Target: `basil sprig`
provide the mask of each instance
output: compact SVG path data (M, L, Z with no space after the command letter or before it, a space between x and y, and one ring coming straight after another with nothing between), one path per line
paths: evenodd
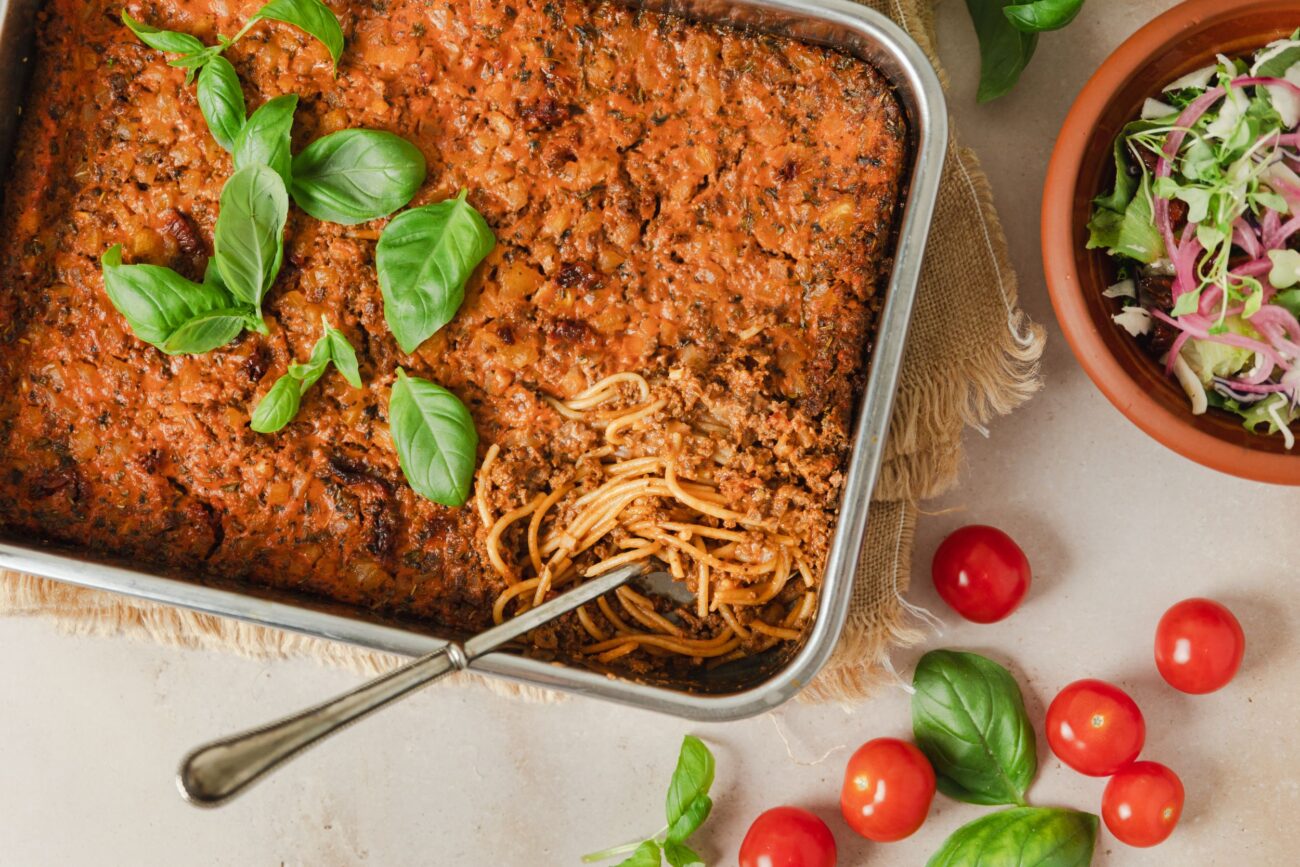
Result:
M462 189L457 198L409 210L397 216L384 229L376 246L376 266L384 304L385 319L403 352L411 353L425 340L451 320L463 302L465 285L476 267L494 247L496 239L484 219L466 200L466 191Z
M937 853L927 863L927 867L977 867L981 865L997 865L1001 867L1086 867L1092 860L1099 824L1095 815L1064 809L1022 807L1000 811L969 823L952 834Z
M314 141L293 158L291 194L299 207L315 218L344 225L353 225L390 214L408 203L426 178L426 164L423 154L410 142L389 132L357 129L349 129L327 135Z
M307 363L291 363L287 372L276 381L255 407L250 420L250 427L258 433L270 433L280 430L298 414L302 397L324 374L330 363L334 364L349 384L356 388L363 387L355 351L342 332L334 328L322 317L324 333L315 345Z
M441 386L420 378L409 376L399 367L396 380L391 388L389 406L389 425L400 466L409 484L421 496L446 506L455 507L463 505L468 498L476 462L478 437L471 414L456 396Z
M218 281L192 282L168 268L147 264L123 265L120 245L115 245L105 252L101 260L106 291L115 308L123 315L132 331L137 337L171 355L204 353L230 342L249 324L253 314L252 307L240 304Z
M191 83L197 73L222 55L224 51L244 36L258 21L273 20L295 25L320 41L330 54L335 72L344 46L344 34L334 13L319 0L272 0L257 11L233 38L219 35L217 45L206 46L197 38L189 34L158 29L137 20L124 10L121 17L124 24L143 42L154 49L179 56L169 62L170 66L187 69L186 84Z
M257 109L237 133L232 150L233 163L237 170L251 165L262 165L272 168L280 177L286 190L292 182L291 132L298 99L297 95L287 94L269 100Z
M409 202L425 179L427 165L419 149L399 136L384 131L353 129L330 134L311 143L295 157L291 155L291 133L298 96L284 95L268 101L253 114L236 134L232 151L236 169L255 164L268 165L279 174L296 203L316 219L350 225L386 216Z
M913 683L912 712L915 741L934 766L939 789L953 799L978 804L1025 804L1025 795L1037 769L1036 741L1018 685L1007 669L980 655L938 649L926 654L917 664Z
M203 66L199 74L196 96L202 113L213 137L223 149L233 153L237 138L246 121L246 105L239 79L232 65L223 57L216 57Z
M261 304L279 271L283 257L283 234L288 212L288 196L280 176L264 165L253 164L236 171L224 185L220 199L220 208L214 233L214 259L224 284L234 296L252 307L257 318L261 318Z
M702 858L687 845L686 841L706 820L712 809L712 801L708 794L714 780L715 764L711 751L696 737L687 735L684 739L670 784L666 801L667 826L662 832L647 840L583 856L583 862L601 861L632 853L616 867L660 867L665 859L673 867L703 867Z

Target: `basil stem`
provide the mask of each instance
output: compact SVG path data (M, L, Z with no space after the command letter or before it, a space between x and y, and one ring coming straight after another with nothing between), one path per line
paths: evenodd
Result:
M260 318L262 301L279 271L283 256L283 233L287 218L288 198L283 182L275 172L263 165L251 165L234 172L221 192L220 208L214 233L214 256L222 281L236 298L252 306Z
M912 705L913 729L917 744L934 766L939 790L957 800L980 804L1025 804L1024 797L1037 769L1036 742L1018 685L1005 667L976 654L937 649L924 655L916 667Z
M401 468L409 484L421 496L446 506L460 507L468 498L477 458L478 438L470 412L450 391L426 380L409 376L399 367L396 380L391 388L389 406L389 426Z
M296 95L290 94L273 98L258 108L237 133L232 151L235 170L254 165L268 166L279 175L286 190L292 182L291 134L294 114L299 99Z
M325 328L325 335L324 340L328 341L330 359L346 381L355 388L362 388L362 382L358 361L355 351L342 332L331 327L327 321L323 321Z
M702 795L707 795L714 780L715 764L711 751L696 737L688 735L684 739L680 751L677 765L671 778L666 800L666 815L670 829L685 814L695 800Z
M237 138L246 121L246 107L243 92L237 75L232 65L223 57L216 57L202 67L198 77L197 101L211 133L220 146L228 152L234 153Z
M463 301L465 285L476 267L495 246L495 238L483 218L466 200L466 193L463 189L458 198L406 211L394 218L382 232L376 248L376 266L384 303L385 318L401 349L407 353L414 352L422 342L451 320Z
M293 159L291 193L295 201L304 211L320 220L352 225L387 216L408 203L426 178L426 164L422 153L410 142L389 132L358 129L348 129L325 136L311 143Z
M1095 815L1070 810L1021 807L1001 811L971 822L955 831L927 863L927 867L977 867L981 865L997 865L1001 867L1086 867L1093 859L1099 822Z

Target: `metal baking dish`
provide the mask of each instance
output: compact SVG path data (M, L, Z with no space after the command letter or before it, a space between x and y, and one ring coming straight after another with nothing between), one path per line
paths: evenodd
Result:
M924 54L903 31L875 11L845 0L645 0L637 5L690 18L762 30L836 48L873 63L891 82L908 116L910 167L892 269L865 392L861 400L841 508L825 572L817 617L808 638L794 654L736 663L701 673L699 681L650 683L624 679L591 670L505 653L490 654L473 665L480 673L700 720L729 720L754 715L781 704L811 680L832 653L845 621L866 526L871 493L879 470L947 141L947 116L940 82ZM108 564L19 539L0 541L0 567L405 655L423 655L446 642L418 627L364 619L364 613L328 608L305 600L257 596ZM34 21L40 0L0 0L0 164L7 172L28 73Z

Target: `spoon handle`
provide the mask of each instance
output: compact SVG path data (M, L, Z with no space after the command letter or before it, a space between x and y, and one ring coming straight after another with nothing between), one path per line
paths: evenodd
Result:
M353 722L452 671L465 668L469 663L464 650L458 643L451 643L336 698L263 726L217 740L196 749L182 760L177 782L184 797L196 805L215 806L230 798L286 760Z

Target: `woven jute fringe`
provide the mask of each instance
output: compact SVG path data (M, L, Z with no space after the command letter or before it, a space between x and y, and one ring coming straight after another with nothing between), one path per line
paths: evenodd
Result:
M941 494L956 483L962 461L961 432L1017 408L1037 390L1044 335L1017 307L1017 284L988 184L973 153L959 146L954 136L950 143L898 393L885 458L873 501L847 625L831 662L800 696L809 701L851 701L898 677L889 662L891 650L923 641L925 613L906 602L918 501ZM219 650L257 659L308 658L371 676L400 663L395 656L204 614L153 604L16 573L0 574L0 614L40 616L77 635L122 635L195 650ZM866 0L866 5L885 13L912 35L947 81L934 53L933 0ZM558 693L462 674L459 679L483 684L494 691L541 701L556 700Z

